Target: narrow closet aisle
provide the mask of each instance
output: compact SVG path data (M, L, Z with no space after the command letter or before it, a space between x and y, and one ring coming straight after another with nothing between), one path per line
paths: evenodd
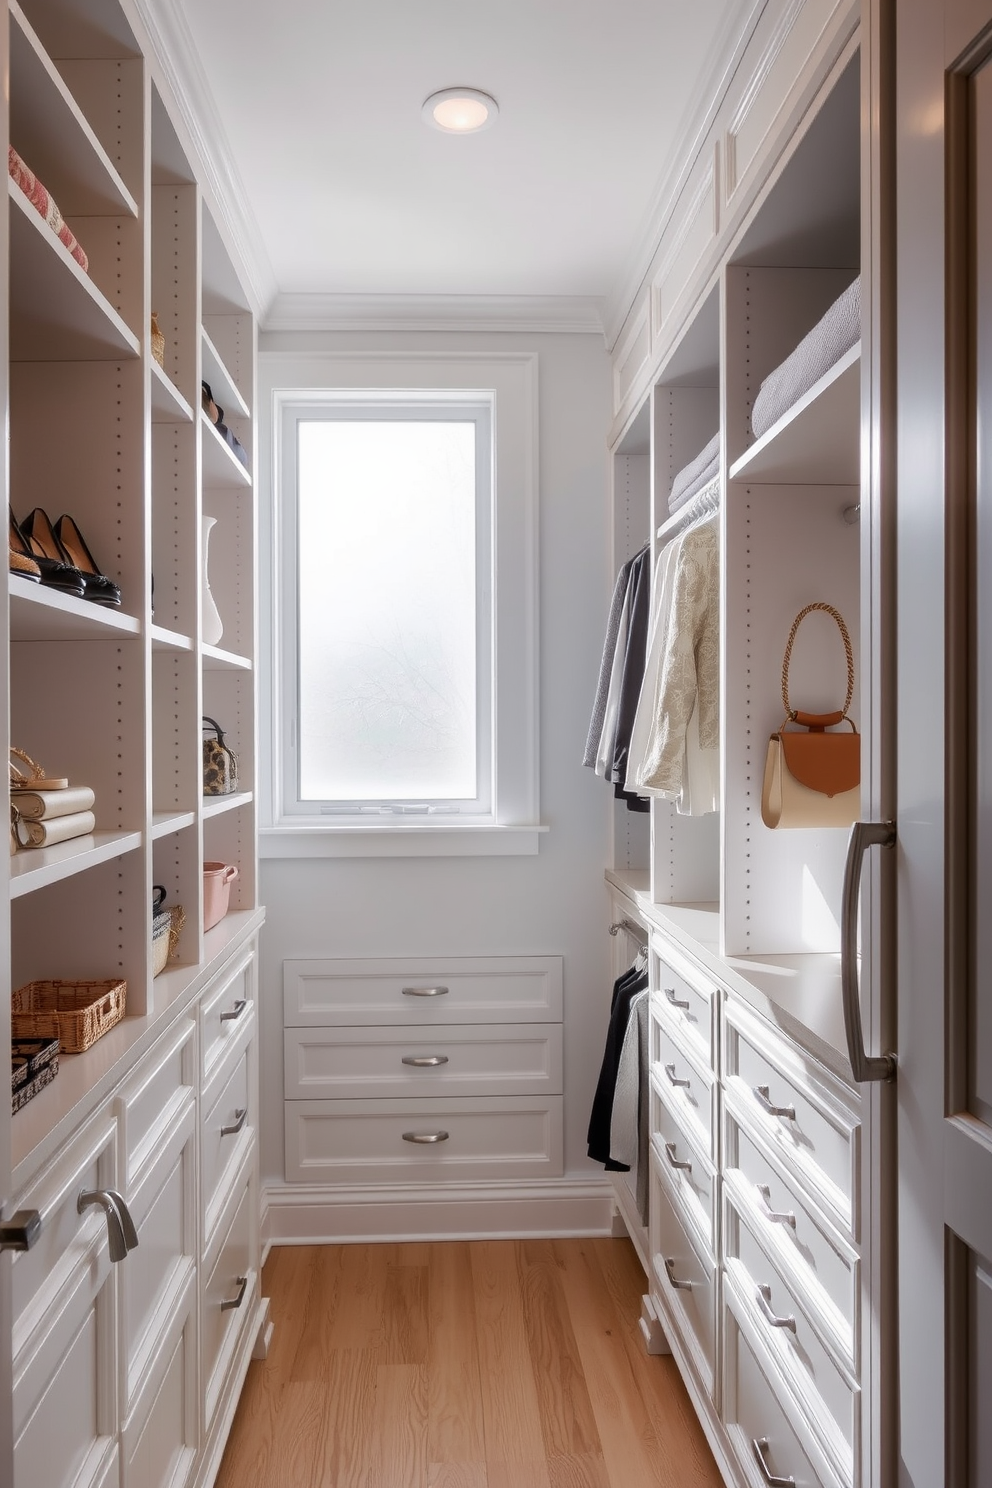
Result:
M627 1239L571 1239L274 1248L264 1270L264 1289L278 1322L268 1360L251 1364L216 1488L619 1488L719 1488L721 1480L672 1358L646 1356L637 1326L644 1277L633 1247Z

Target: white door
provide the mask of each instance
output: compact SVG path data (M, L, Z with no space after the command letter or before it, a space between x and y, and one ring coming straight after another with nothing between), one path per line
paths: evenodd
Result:
M897 446L898 822L897 871L898 970L899 1488L987 1488L992 1482L992 0L896 0L898 442Z

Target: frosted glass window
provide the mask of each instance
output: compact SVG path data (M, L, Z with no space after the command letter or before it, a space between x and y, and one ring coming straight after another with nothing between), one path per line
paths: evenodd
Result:
M488 576L489 449L488 410L421 409L410 415L356 415L345 406L336 416L300 420L297 425L298 670L299 788L301 801L333 803L343 810L479 809L488 804L490 587Z

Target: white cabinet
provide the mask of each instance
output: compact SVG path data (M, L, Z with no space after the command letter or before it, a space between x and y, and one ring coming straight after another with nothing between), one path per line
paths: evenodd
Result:
M562 965L559 957L496 957L399 961L289 961L284 963L286 1174L289 1181L352 1187L373 1184L435 1183L556 1177L563 1171L562 1086Z
M263 1313L259 1295L259 1208L257 1188L257 1091L252 945L247 965L240 952L184 1004L120 1083L26 1184L14 1203L41 1212L41 1234L32 1250L16 1255L13 1268L15 1444L13 1488L59 1488L102 1482L106 1471L120 1472L122 1488L211 1483ZM209 1080L201 1075L199 1035L235 982L250 993L249 1014ZM115 1253L110 1199L119 1194L137 1242ZM228 1100L240 1102L239 1115L227 1122ZM103 1203L80 1201L82 1195L103 1195ZM214 1132L218 1122L237 1132Z

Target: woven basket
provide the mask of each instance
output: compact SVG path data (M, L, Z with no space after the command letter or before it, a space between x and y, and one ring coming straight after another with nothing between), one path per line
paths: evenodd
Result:
M186 922L185 911L181 905L177 905L154 916L152 935L152 955L153 977L158 975L164 970L169 959L176 954L181 932Z
M164 371L166 344L166 338L159 326L157 313L153 311L151 317L150 339L152 356Z
M17 1037L38 1038L50 1033L55 1014L62 1053L78 1053L88 1049L124 1016L127 981L89 981L47 980L28 983L12 993L12 1034Z

